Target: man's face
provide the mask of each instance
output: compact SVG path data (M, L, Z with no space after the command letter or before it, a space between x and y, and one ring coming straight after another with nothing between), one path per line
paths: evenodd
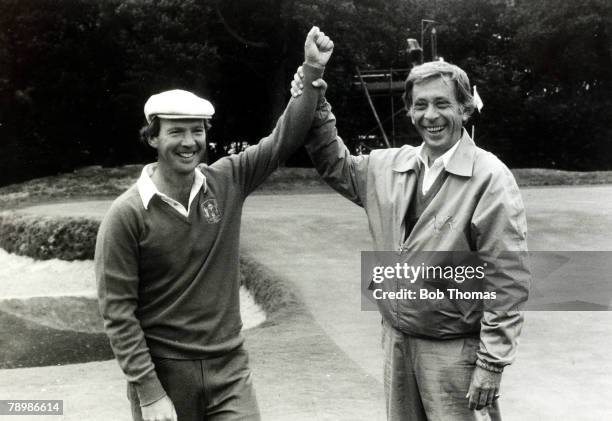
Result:
M414 84L412 90L412 104L410 108L410 114L412 122L422 138L430 158L435 159L452 147L459 139L461 135L464 112L463 107L457 102L454 82L440 77L426 79L419 83Z
M158 156L158 165L165 171L179 175L191 174L200 162L204 155L206 144L206 132L203 120L186 119L182 120L166 119L160 118L160 126L159 135L150 139L149 144L157 150Z

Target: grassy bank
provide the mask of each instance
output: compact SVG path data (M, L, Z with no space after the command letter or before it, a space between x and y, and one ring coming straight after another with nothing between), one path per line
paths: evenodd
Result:
M142 168L141 164L112 168L104 168L97 166L83 168L70 173L35 179L22 183L0 187L0 209L7 209L41 202L83 199L109 198L116 197L136 181ZM545 169L514 169L513 172L520 186L544 186L606 184L612 184L612 171L577 172ZM281 168L270 176L266 182L257 190L255 194L318 193L331 191L312 168Z

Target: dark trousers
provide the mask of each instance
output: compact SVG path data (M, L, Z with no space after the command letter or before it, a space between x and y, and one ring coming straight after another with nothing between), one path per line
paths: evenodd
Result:
M248 366L248 355L245 349L241 347L223 356L200 360L182 360L153 358L157 375L165 390L175 407L179 421L197 421L260 420L259 412L250 370ZM128 384L128 396L131 402L133 419L137 421L142 420L140 407L136 390L132 385Z

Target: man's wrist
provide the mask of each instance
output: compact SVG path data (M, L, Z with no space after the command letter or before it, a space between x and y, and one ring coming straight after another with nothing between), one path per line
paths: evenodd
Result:
M324 71L324 67L317 67L305 61L302 66L302 70L304 74L304 78L303 82L305 87L310 85L311 82L317 79L322 78Z
M140 407L147 407L152 405L158 402L167 396L167 394L165 393L157 399L147 404L144 404L140 403Z
M321 69L325 69L325 65L323 65L319 63L307 60L305 60L305 64L307 64L313 67L315 67Z
M146 406L155 402L166 396L166 392L160 382L154 370L152 371L139 381L134 383L135 388L138 395L138 398L141 406Z
M503 366L499 366L488 363L477 358L476 365L477 366L485 370L496 373L502 373L504 369L504 367Z

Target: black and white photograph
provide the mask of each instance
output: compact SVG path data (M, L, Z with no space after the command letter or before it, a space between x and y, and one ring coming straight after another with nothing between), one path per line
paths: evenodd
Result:
M146 421L612 421L612 37L612 1L599 0L0 0L0 420Z

